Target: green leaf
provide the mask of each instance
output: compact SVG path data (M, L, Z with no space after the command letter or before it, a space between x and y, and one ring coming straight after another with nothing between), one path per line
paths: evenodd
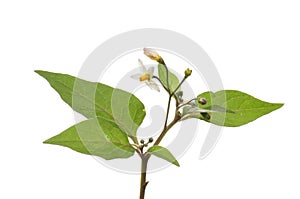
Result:
M107 160L118 158L127 158L133 155L135 150L130 144L128 140L127 134L119 128L117 124L112 121L100 117L87 120L77 124L71 127L59 134L45 141L43 143L58 145L68 147L78 152L85 154L98 156L103 158Z
M165 148L160 146L154 145L155 146L150 147L147 152L158 157L163 159L179 167L180 166L178 162L174 156L173 156L169 150Z
M215 93L211 92L206 92L199 95L198 94L198 98L206 98L207 102L205 105L197 104L200 108L212 109L212 107L218 107L229 111L224 111L207 113L211 117L204 116L204 114L198 114L198 118L217 125L224 126L235 127L243 125L248 123L283 106L283 104L277 103L271 103L259 100L248 94L239 91L233 90L222 90Z
M180 82L179 81L179 80L176 75L169 71L168 70L168 75L169 85L171 93L176 89ZM161 64L158 64L158 71L159 77L163 84L167 89L168 85L167 87L166 73L167 75L166 71L165 66ZM179 91L182 89L180 88L177 90Z
M100 83L86 81L66 74L55 73L44 71L34 71L43 77L44 77L59 94L63 100L77 112L88 118L102 117L114 121L124 131L135 140L136 132L143 120L145 116L145 108L142 102L132 94L122 90L113 88L104 84Z

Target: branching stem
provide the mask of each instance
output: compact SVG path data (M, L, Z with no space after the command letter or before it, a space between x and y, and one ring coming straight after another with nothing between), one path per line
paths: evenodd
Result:
M165 120L164 127L161 133L155 142L154 145L159 145L162 140L170 129L178 122L180 121L181 117L178 113L179 102L177 96L175 95L176 91L180 88L184 81L185 81L187 77L186 75L178 85L175 90L171 92L169 85L168 72L169 74L168 69L162 59L161 65L162 64L163 64L166 70L166 78L167 86L165 86L161 80L157 76L153 76L153 78L157 79L164 88L168 93L169 95L167 109ZM152 155L148 153L143 151L143 145L140 149L141 150L137 150L141 159L141 169L140 190L140 199L144 199L145 195L146 186L150 183L146 180L147 170L148 161L151 156ZM170 109L170 108L172 97L174 97L176 101L176 107L175 116L173 120L168 124L168 120Z

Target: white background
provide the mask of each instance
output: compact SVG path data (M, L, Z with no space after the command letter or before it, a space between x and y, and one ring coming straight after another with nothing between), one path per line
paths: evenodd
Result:
M214 0L206 1L108 1L104 3L97 1L53 1L48 2L36 1L0 1L0 51L1 129L0 198L41 198L45 199L86 198L138 198L139 176L118 173L103 166L92 158L61 147L43 145L42 141L60 132L74 123L73 112L45 82L33 70L40 69L76 75L87 56L101 43L117 34L137 28L165 28L184 34L202 46L215 63L222 78L225 88L241 90L267 101L286 103L283 108L254 122L239 128L225 128L222 136L214 151L204 160L198 159L203 137L200 132L193 145L184 157L180 159L181 167L177 168L172 166L160 172L148 175L150 182L147 188L147 198L201 198L210 199L229 198L233 199L274 198L284 198L295 199L300 197L299 185L300 181L300 134L298 126L299 98L299 88L300 46L300 6L296 0L274 1L259 0L245 1L235 0L219 1Z

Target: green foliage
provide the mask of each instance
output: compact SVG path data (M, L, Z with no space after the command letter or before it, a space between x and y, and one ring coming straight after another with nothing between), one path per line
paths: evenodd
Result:
M132 94L122 90L113 88L104 84L100 83L86 81L69 75L37 70L39 71L34 71L43 77L44 77L59 94L64 101L74 110L88 118L102 117L113 121L124 131L135 140L136 132L143 120L145 116L145 108L142 102Z
M179 167L180 166L178 162L174 156L173 156L169 150L161 146L159 146L155 145L155 146L150 147L147 152L158 157L163 159Z
M168 76L170 91L171 93L176 89L180 82L179 81L179 80L176 75L169 71L168 72ZM161 81L166 88L168 87L167 84L166 76L167 72L166 74L166 69L164 65L160 64L158 64L158 71L159 77ZM181 90L179 87L178 91Z
M119 128L117 124L113 121L99 117L81 122L71 127L59 134L45 141L43 143L58 145L68 147L78 152L85 154L98 156L103 158L107 160L118 158L127 158L133 155L135 151L133 147L130 144L128 140L127 134Z
M55 73L38 70L34 71L47 80L51 86L55 89L63 100L75 111L85 116L88 119L72 126L61 133L43 142L45 143L63 146L84 154L98 156L108 160L119 158L128 158L134 155L135 150L142 159L141 169L140 198L144 199L145 191L148 182L146 178L148 159L153 155L165 160L179 167L179 163L169 150L159 145L162 140L167 133L177 122L192 118L200 119L217 125L235 127L243 125L248 123L283 106L283 104L265 102L239 91L231 90L224 90L214 93L209 91L201 94L197 97L187 101L183 99L183 92L180 87L185 80L192 74L192 70L186 69L181 83L176 75L168 70L168 73L163 59L154 49L144 48L144 52L149 58L158 62L158 77L153 76L153 67L148 70L142 65L142 70L144 71L147 78L137 78L141 81L145 81L152 88L159 89L151 78L157 79L167 91L169 95L167 110L164 127L155 142L151 137L147 143L142 139L139 143L136 135L137 129L141 124L145 116L145 108L142 102L132 94L122 90L100 83L87 81L65 74ZM168 124L171 101L172 96L176 101L176 109L174 119ZM145 153L144 148L154 142L154 144ZM129 142L128 137L132 139L133 144Z
M206 98L207 102L205 105L197 104L199 108L216 110L216 106L219 110L223 109L227 111L218 111L209 113L210 117L209 119L202 114L198 114L198 118L217 125L224 126L235 127L243 125L248 123L283 106L283 104L277 103L271 103L262 101L252 96L242 92L234 90L222 90L215 93L211 92L206 92L199 95L198 94L198 98Z

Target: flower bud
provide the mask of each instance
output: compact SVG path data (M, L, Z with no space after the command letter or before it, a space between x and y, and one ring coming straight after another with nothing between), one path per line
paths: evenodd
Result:
M188 68L187 68L184 73L185 73L185 77L187 77L191 75L192 74L192 70L191 70Z
M199 98L198 101L201 105L205 105L207 102L208 101L204 98Z
M205 118L203 119L210 120L211 116L210 117L209 113L203 112L199 113Z
M158 62L161 63L162 59L162 58L154 49L148 48L144 48L144 54L149 57L149 58Z
M149 138L149 143L152 143L153 142L153 138L151 138L153 137Z

